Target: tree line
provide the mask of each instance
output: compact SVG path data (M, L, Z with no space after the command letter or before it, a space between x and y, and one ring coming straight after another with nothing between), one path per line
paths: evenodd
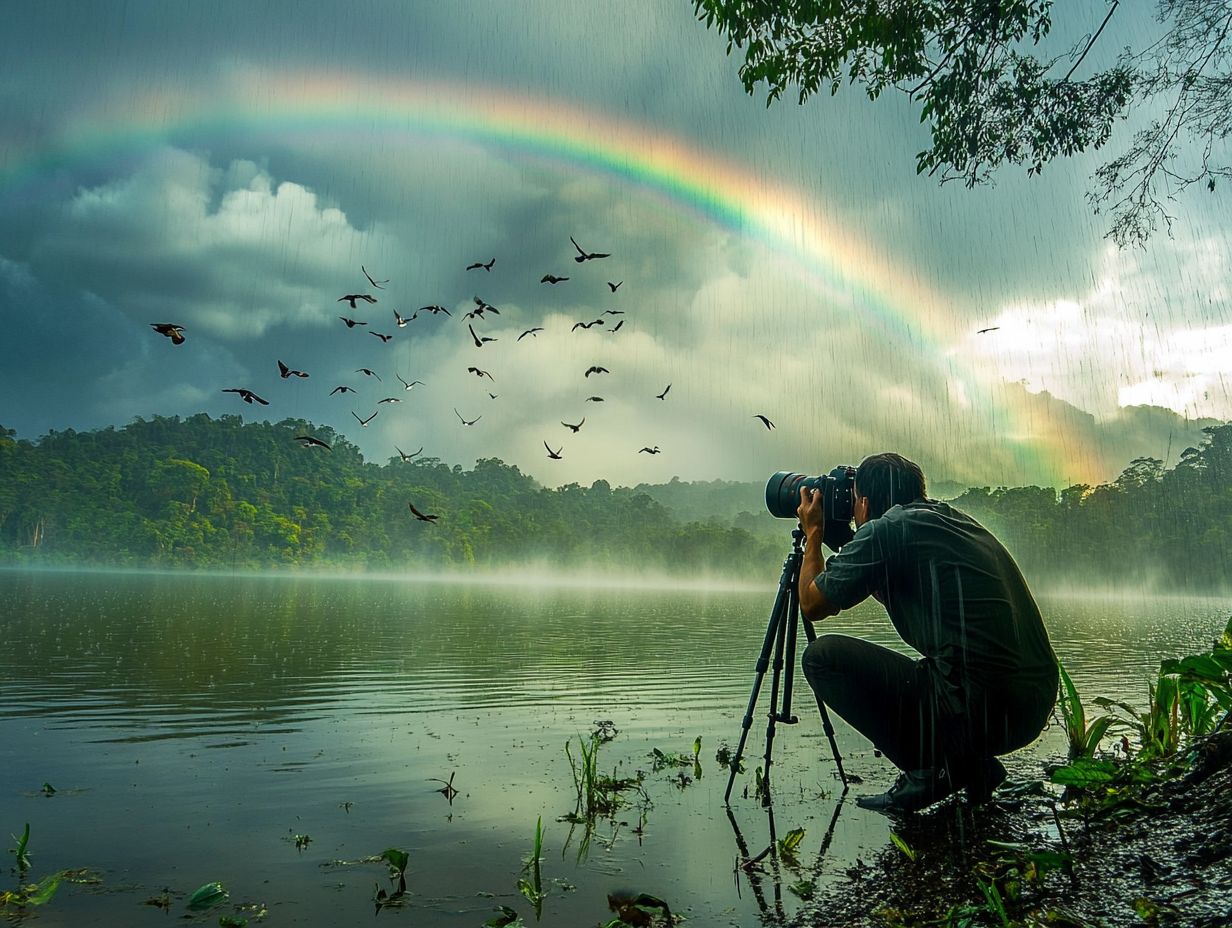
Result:
M765 512L761 484L719 481L612 487L606 480L548 488L497 458L479 459L470 470L429 457L366 462L356 446L328 428L294 418L272 423L198 414L188 418L158 417L86 432L54 431L32 442L0 426L0 563L231 569L320 569L423 570L531 565L774 580L790 543L790 524ZM970 488L952 501L998 534L1032 581L1066 580L1078 585L1132 584L1193 591L1226 589L1232 554L1232 427L1231 423L1207 429L1200 447L1186 449L1172 468L1155 458L1136 458L1113 482L1095 486ZM304 433L322 437L333 451L303 448L293 438ZM408 502L440 519L434 524L419 522L409 512Z

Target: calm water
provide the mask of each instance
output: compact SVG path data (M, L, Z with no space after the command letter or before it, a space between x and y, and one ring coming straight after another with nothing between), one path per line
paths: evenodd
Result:
M806 683L793 700L802 724L777 728L775 827L806 829L799 870L736 878L733 869L741 840L754 855L768 844L771 824L756 802L734 793L730 820L723 809L726 774L713 760L719 742L737 742L777 578L761 590L711 592L471 582L0 571L0 835L30 826L31 879L60 869L90 868L102 883L67 886L31 919L39 925L159 925L184 913L184 897L203 882L222 880L235 903L264 903L270 925L338 926L372 918L375 884L388 886L383 865L358 862L391 846L410 852L408 906L379 913L386 924L478 926L502 903L537 921L516 887L541 815L544 825L542 925L593 926L610 919L605 895L616 888L657 895L701 925L776 923L801 906L788 885L804 878L828 879L887 843L888 820L837 800L839 785ZM1140 705L1159 659L1207 647L1228 618L1223 600L1043 600L1053 642L1084 696L1113 695ZM602 768L627 776L644 769L649 808L641 836L635 807L599 829L583 854L581 836L558 818L573 810L575 795L563 745L610 719L620 735L601 749ZM893 771L836 718L844 765L867 781L857 792L885 788ZM826 627L895 644L885 613L871 602ZM652 749L689 754L700 735L702 777L682 786L671 771L650 772ZM1038 774L1038 755L1063 751L1063 737L1054 727L1010 764L1012 773ZM769 676L745 752L754 767L763 752ZM143 903L166 889L174 900L170 913ZM452 774L459 793L451 804L435 789ZM196 920L215 925L224 907ZM17 880L6 865L3 889ZM297 851L294 834L312 838Z

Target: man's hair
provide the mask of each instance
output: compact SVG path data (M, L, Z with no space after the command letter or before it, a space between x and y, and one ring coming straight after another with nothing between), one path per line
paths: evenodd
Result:
M855 480L857 494L869 498L869 519L879 518L894 505L909 503L926 497L926 481L921 469L917 464L896 453L886 452L867 456L856 469Z

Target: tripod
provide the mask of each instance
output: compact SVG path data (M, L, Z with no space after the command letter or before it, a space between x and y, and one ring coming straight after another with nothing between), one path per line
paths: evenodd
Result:
M803 557L803 531L798 525L792 534L792 548L785 560L768 626L756 667L754 684L743 722L738 746L730 765L729 779L724 795L724 803L728 803L753 719L753 715L764 678L770 663L770 655L773 647L774 659L764 761L763 789L765 802L769 804L773 745L777 723L795 724L800 720L791 711L791 705L799 613L798 581ZM845 793L848 784L834 735L834 731L824 702L817 698L824 731L829 740L833 755ZM816 635L811 623L805 623L805 634L810 643L815 640ZM780 688L782 695L781 709L774 708L780 697ZM785 659L787 668L785 679L782 673Z

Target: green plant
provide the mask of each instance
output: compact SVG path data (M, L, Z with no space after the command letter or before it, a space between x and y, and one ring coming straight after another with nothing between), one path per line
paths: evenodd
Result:
M532 854L525 862L523 868L523 873L529 872L531 879L519 878L518 883L519 892L535 907L536 918L541 916L543 903L546 893L543 889L541 871L542 847L542 816L537 819Z
M64 872L59 872L46 877L37 883L21 886L16 890L0 891L0 908L8 907L23 908L29 906L39 906L48 902L56 892L64 877Z
M798 851L805 835L805 829L800 827L791 830L778 841L778 855L790 864L795 864Z
M1074 684L1062 662L1058 660L1060 687L1058 702L1067 737L1069 759L1093 757L1101 741L1118 722L1116 716L1107 714L1099 716L1088 723L1084 707Z
M17 842L17 847L9 850L16 855L16 862L20 876L24 876L25 872L30 868L30 859L27 851L30 832L30 824L26 822L21 839L14 835L10 837Z
M220 904L230 897L220 881L214 881L203 885L193 892L185 904L190 911L204 911Z
M891 830L890 837L892 842L907 858L913 862L917 860L918 852L911 848L902 837L895 832Z

